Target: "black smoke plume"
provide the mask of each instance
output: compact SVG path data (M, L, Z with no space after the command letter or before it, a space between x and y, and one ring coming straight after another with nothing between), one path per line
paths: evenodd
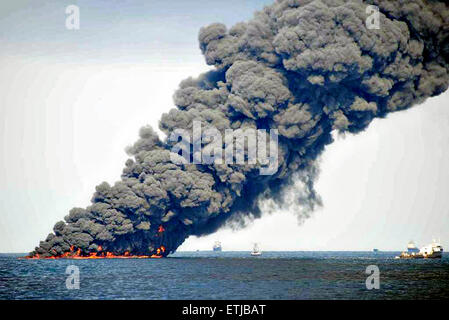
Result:
M385 117L388 113L406 109L446 90L449 82L449 8L445 1L429 0L394 1L390 0L279 0L255 14L253 20L230 27L217 23L201 29L199 35L200 47L207 63L215 68L196 79L190 78L183 81L174 96L175 108L161 117L160 129L169 136L176 128L191 129L194 120L202 121L203 126L213 126L219 130L245 128L277 129L279 133L279 168L273 176L259 175L260 164L229 165L174 164L170 157L172 142L162 141L150 127L141 128L139 140L127 150L131 158L127 162L120 181L112 185L103 182L96 189L90 207L72 209L65 219L54 226L54 234L50 234L30 255L55 258L74 249L84 256L100 249L118 254L150 255L163 245L167 250L160 255L172 254L189 235L204 235L215 231L226 222L261 216L263 199L270 199L282 207L285 191L299 180L303 183L297 201L306 212L321 203L312 186L317 174L317 157L332 140L332 131L356 133L365 129L375 117ZM378 6L380 13L380 29L369 29L366 24L368 4Z

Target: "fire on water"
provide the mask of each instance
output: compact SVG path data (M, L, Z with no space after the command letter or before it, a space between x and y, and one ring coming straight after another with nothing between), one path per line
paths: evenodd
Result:
M163 254L166 250L164 246L162 246L156 250L156 254L150 255L134 255L127 251L123 254L116 254L107 251L103 251L103 247L99 246L97 252L92 252L86 255L81 253L81 249L76 249L72 246L70 249L70 251L58 256L43 257L38 254L31 256L24 257L27 259L31 260L48 259L50 260L55 259L139 259L160 258L164 258Z

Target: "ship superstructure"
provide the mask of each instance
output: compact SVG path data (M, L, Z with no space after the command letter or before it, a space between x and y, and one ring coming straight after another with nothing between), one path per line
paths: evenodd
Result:
M407 246L407 252L411 254L412 253L417 253L421 250L418 249L413 241L410 241Z

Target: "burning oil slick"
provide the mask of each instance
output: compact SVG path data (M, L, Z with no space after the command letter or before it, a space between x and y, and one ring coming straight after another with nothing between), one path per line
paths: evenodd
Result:
M170 156L173 143L168 140L162 141L150 127L141 128L139 140L127 150L131 158L127 161L121 180L113 185L102 183L96 189L89 208L73 208L63 221L56 223L54 230L29 256L36 258L163 257L175 251L188 236L210 234L230 220L239 223L243 217L256 218L261 215L261 203L269 198L277 207L285 205L284 191L299 181L303 183L296 202L304 217L321 202L313 187L318 172L317 157L332 140L331 131L358 133L365 129L375 117L385 117L388 113L406 109L446 90L449 82L449 7L444 1L428 0L393 1L379 0L363 1L352 0L280 0L258 13L249 22L237 24L228 30L223 24L213 24L200 30L199 42L207 63L216 68L196 79L190 78L183 81L174 96L175 109L162 116L159 128L168 135L178 128L191 130L193 121L201 121L203 126L217 128L221 133L228 129L277 129L279 133L278 152L279 167L275 174L268 176L259 175L260 163L240 165L230 164L174 164ZM367 4L378 5L380 12L380 29L368 29L365 24Z

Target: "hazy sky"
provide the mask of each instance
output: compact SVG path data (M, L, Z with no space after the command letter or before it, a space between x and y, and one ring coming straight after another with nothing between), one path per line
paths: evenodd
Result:
M156 128L161 114L173 107L172 94L181 80L208 70L198 47L197 35L200 27L216 21L230 25L250 18L254 10L272 1L250 0L216 1L212 0L148 1L57 1L37 0L0 3L0 252L24 252L32 250L52 229L55 222L61 220L73 206L88 206L94 187L104 181L112 183L118 180L127 157L123 148L135 141L140 127L149 124ZM245 229L236 231L225 229L207 237L188 239L180 250L210 249L215 240L221 240L225 250L250 250L253 242L259 242L262 250L370 250L375 247L384 250L402 250L412 238L421 246L431 241L432 237L440 237L445 247L449 247L449 94L446 93L410 110L390 115L387 119L375 120L368 130L356 136L336 137L336 142L328 147L321 160L321 172L317 187L325 205L300 226L293 212L278 212L259 219ZM65 7L76 3L81 9L81 29L76 31L65 29Z

